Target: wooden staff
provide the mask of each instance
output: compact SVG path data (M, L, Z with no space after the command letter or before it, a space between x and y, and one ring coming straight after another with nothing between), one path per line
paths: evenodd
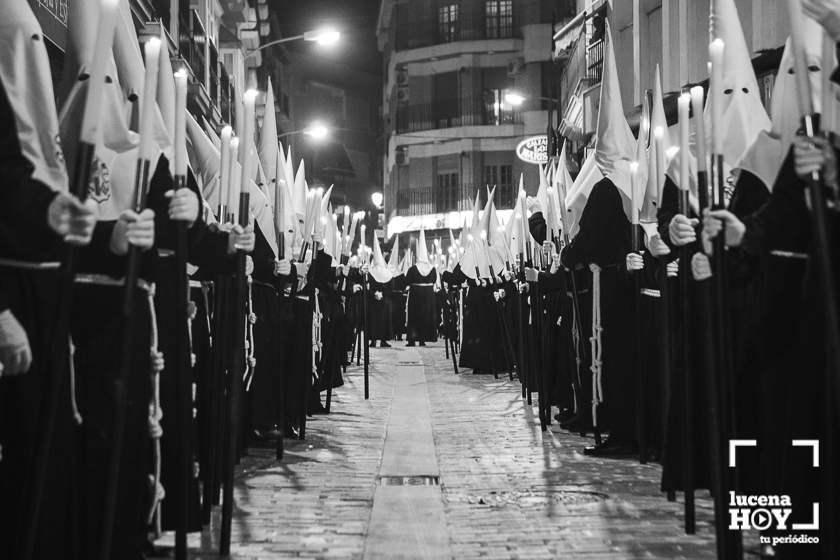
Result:
M103 523L100 543L99 560L110 560L111 548L122 450L127 410L127 381L133 363L134 323L134 302L136 297L140 260L140 250L129 243L122 305L123 327L121 362L117 377L113 382L114 413L111 425L112 431L105 482L105 501L102 512ZM152 37L145 45L145 59L146 69L142 105L140 133L141 143L137 163L132 209L139 214L144 210L152 171L152 160L157 161L157 147L153 137L155 101L157 88L161 42L157 37Z
M67 340L73 303L73 290L76 265L76 255L74 249L68 245L61 267L58 272L57 313L51 346L49 366L44 384L43 406L39 421L39 439L30 469L31 476L25 478L23 494L26 498L26 504L20 550L21 558L28 559L33 556L36 538L40 525L40 515L58 411L60 395L68 362L68 351ZM81 202L86 201L96 143L100 135L100 109L104 95L106 63L114 33L118 7L118 0L102 0L93 60L90 69L81 128L70 181L70 192Z
M176 224L175 265L175 314L176 326L174 350L175 360L173 372L176 378L178 408L175 412L178 437L178 478L177 491L174 497L177 505L176 523L175 555L177 560L184 560L187 556L187 534L189 526L189 491L192 469L191 413L193 408L191 370L188 342L186 337L189 319L188 307L189 299L189 281L187 273L187 222L181 221ZM174 154L175 190L187 188L187 164L185 120L186 116L187 80L187 73L180 69L174 76L176 89L175 106L175 139Z

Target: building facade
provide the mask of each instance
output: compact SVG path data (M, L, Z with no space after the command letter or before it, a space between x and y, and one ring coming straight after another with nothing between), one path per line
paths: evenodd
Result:
M707 83L710 0L576 0L576 12L567 20L558 21L555 26L553 58L556 62L563 115L559 133L572 142L571 152L581 156L596 129L604 42L604 22L608 20L615 43L614 48L625 113L633 129L637 128L645 91L654 88L655 67L659 64L669 125L676 123L676 99L682 88ZM771 93L788 30L785 3L770 0L735 0L747 44L750 49L762 99L769 111Z
M499 208L512 208L522 173L527 186L534 191L538 184L537 166L518 160L514 149L523 138L545 133L550 101L556 94L551 67L552 19L565 18L574 13L574 2L538 0L412 0L407 2L381 1L377 33L384 66L382 101L385 139L383 165L385 215L389 217L388 234L421 229L459 228L477 192L485 193L485 186L496 186L495 202ZM508 94L514 92L525 98L520 106L511 105Z

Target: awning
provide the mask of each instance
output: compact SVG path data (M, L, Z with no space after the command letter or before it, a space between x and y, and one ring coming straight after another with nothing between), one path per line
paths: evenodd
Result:
M560 58L564 58L565 53L579 37L581 30L586 18L586 12L582 11L560 29L554 33L553 37L555 48L553 55L555 59Z

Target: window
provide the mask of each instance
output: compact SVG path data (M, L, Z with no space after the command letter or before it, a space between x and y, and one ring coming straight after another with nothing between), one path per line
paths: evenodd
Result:
M457 210L459 185L458 177L458 173L444 173L437 176L437 183L435 197L435 212L444 212Z
M485 5L485 29L487 38L508 38L512 36L513 32L513 4L512 0L486 0Z
M508 104L505 100L508 90L495 88L497 89L485 89L483 94L484 106L484 125L495 125L510 124L515 122L515 117L514 108Z
M495 185L494 203L499 208L509 208L513 207L515 198L513 191L513 178L512 165L484 165L484 184L488 186L492 189Z
M458 33L459 5L455 4L440 6L438 19L439 27L439 38L440 42L452 42L458 40Z

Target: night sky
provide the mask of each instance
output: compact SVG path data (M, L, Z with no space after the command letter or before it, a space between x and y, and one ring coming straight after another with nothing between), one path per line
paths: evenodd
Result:
M342 33L341 42L333 48L323 48L310 43L296 42L289 44L290 49L318 50L319 56L375 74L382 74L381 59L376 42L376 25L380 0L272 0L268 3L278 17L283 35L294 35L326 25L334 27Z

